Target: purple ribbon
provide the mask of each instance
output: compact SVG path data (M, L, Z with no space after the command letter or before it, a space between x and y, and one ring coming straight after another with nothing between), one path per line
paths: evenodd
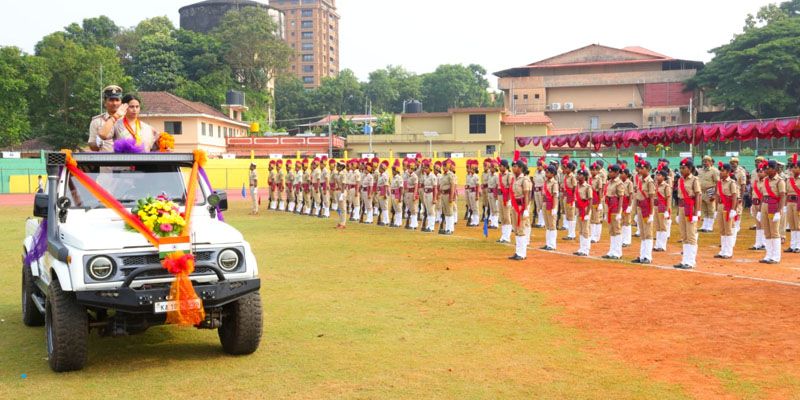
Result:
M203 167L199 167L198 171L201 177L212 193L214 192L209 179ZM224 222L224 218L222 212L219 208L219 206L216 206L217 219L220 221Z
M36 231L33 237L31 249L27 253L24 258L24 265L30 265L34 261L42 257L47 250L47 231L48 223L46 218L43 218Z

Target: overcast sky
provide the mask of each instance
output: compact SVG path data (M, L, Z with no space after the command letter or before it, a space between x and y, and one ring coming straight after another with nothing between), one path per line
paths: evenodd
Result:
M712 57L707 51L729 41L735 33L740 33L747 13L755 13L767 0L685 0L651 1L607 0L601 1L537 0L497 0L483 1L445 0L336 0L340 17L340 67L353 69L361 79L366 79L369 72L390 64L401 65L417 73L428 72L445 63L478 63L492 72L529 63L593 43L616 47L636 45L677 58L706 61ZM121 26L132 26L146 17L166 15L178 25L180 7L195 2L190 0L80 1L0 0L0 45L15 45L31 53L40 37L88 17L106 15ZM490 78L493 87L497 79Z

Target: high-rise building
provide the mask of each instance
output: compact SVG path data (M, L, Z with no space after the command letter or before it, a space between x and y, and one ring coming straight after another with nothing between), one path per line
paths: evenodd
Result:
M289 71L299 77L307 88L318 87L324 77L335 76L339 73L339 16L336 11L335 0L270 0L270 7L283 11L286 19L285 27L285 40L295 52L295 56L290 64Z

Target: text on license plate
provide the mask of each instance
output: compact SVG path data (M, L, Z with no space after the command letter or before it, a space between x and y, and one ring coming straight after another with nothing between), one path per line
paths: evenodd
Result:
M174 311L181 309L183 310L198 309L201 307L201 303L200 299L193 299L195 300L178 301L174 301L154 302L154 313L158 314L163 313Z

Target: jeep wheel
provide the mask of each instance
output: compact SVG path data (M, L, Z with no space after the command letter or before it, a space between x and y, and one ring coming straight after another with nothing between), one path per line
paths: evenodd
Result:
M243 297L236 301L224 307L221 327L217 330L224 352L234 355L239 355L250 354L256 351L259 346L262 330L262 310L260 294L256 292Z
M23 263L22 270L21 304L22 308L23 323L27 326L31 327L42 326L44 323L44 317L37 307L32 297L33 294L38 292L30 266Z
M45 319L47 352L50 368L56 372L62 372L82 369L87 359L88 332L88 318L86 309L77 303L72 293L62 291L59 281L54 279L50 284L49 293L47 297Z

